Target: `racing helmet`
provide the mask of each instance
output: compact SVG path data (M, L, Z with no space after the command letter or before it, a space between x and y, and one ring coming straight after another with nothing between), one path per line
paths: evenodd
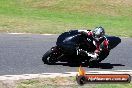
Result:
M93 31L93 36L96 41L98 41L104 37L105 33L105 32L104 28L100 26L101 27L96 27Z

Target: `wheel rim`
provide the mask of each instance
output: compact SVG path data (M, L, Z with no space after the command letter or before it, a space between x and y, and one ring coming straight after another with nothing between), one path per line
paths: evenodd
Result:
M56 60L51 54L48 58L47 56L47 62L48 64L52 64L56 62Z

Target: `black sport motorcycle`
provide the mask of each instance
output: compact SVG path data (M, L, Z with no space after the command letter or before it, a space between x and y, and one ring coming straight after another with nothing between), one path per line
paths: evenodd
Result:
M43 55L42 60L44 63L45 64L50 64L48 65L54 64L59 61L65 61L69 63L71 63L75 62L80 64L84 63L88 65L96 65L106 58L109 54L109 52L101 51L101 52L97 59L93 59L92 57L88 56L88 53L93 52L95 51L96 47L93 43L93 40L89 38L88 38L84 35L79 33L78 30L70 30L72 31L62 33L58 38L56 44L57 45L53 47L49 50ZM106 36L107 40L108 38L109 44L109 48L110 50L117 46L121 41L122 40L118 37L112 36Z

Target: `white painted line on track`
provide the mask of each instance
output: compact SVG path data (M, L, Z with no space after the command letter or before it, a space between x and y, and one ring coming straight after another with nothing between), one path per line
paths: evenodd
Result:
M0 76L0 81L9 80L17 80L26 79L41 78L48 78L63 77L74 77L79 73L77 72L66 72L64 73L48 73L34 74L30 74L16 75L4 75ZM132 75L132 70L116 70L112 71L87 71L86 74L128 74Z
M17 35L26 34L32 34L30 33L6 33L9 34Z
M42 35L58 35L56 34L39 34Z
M18 35L30 35L34 33L8 33L6 34ZM36 35L58 35L56 34L33 34Z

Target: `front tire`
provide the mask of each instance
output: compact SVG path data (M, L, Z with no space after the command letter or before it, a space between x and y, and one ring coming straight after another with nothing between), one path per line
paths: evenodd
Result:
M54 53L52 49L49 50L43 55L42 60L44 63L45 64L50 64L48 65L55 64L56 60L56 58L55 58L53 53Z

